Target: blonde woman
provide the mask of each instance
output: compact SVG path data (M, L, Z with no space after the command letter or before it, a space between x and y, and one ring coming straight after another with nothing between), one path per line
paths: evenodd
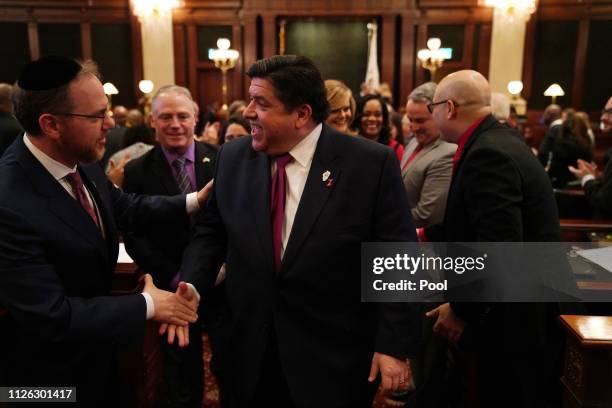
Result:
M351 91L343 82L336 80L326 80L325 83L327 100L330 107L330 114L326 120L328 125L341 132L352 135L356 134L349 128L352 122L355 114L356 104Z

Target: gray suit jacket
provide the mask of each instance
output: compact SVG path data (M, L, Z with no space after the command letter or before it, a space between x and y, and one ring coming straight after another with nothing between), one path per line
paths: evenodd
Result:
M417 155L402 173L403 180L408 196L410 210L416 227L424 227L439 223L443 221L447 198L452 172L452 162L457 146L438 139L426 146ZM405 162L407 157L401 161Z

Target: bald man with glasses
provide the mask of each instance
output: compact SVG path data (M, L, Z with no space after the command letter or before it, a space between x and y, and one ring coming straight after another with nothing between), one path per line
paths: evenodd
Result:
M428 107L443 139L458 146L454 157L451 183L443 223L419 231L420 239L438 242L544 242L560 240L558 213L551 185L541 165L523 141L517 131L499 123L491 114L489 85L485 77L476 71L464 70L449 75L440 82ZM481 407L534 407L559 406L558 374L554 369L560 360L558 335L556 331L557 304L464 303L451 300L426 313L434 323L433 331L453 344L452 350L473 351L477 387L476 394ZM477 288L464 283L460 290L464 293L477 293ZM457 373L456 381L466 377L466 372ZM464 354L455 352L456 360ZM476 402L470 399L469 406Z

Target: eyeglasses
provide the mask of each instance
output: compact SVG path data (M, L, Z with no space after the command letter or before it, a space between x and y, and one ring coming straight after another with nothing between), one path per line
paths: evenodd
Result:
M433 108L438 105L444 104L450 101L451 102L452 102L455 107L462 106L450 99L446 99L438 102L432 102L428 104L427 103L427 108L431 115L432 113L433 115Z
M603 109L601 113L603 115L607 114L608 115L612 115L612 108L607 108L609 109Z
M112 116L111 112L107 110L103 115L91 115L75 113L63 112L56 112L51 114L60 116L64 116L82 118L90 119L96 123L101 119L100 126L102 130L105 125L106 118L111 118Z
M100 119L104 120L105 118L110 116L110 112L105 112L105 114L103 115L90 115L73 113L61 112L55 112L57 113L52 113L53 115L66 116L80 117L84 118L95 119Z

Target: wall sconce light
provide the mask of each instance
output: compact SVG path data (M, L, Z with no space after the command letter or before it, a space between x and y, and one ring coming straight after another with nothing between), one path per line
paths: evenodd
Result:
M516 80L518 81L510 81L507 86L508 91L511 95L510 102L511 106L513 106L517 116L522 117L526 116L527 108L527 104L525 100L520 95L523 88L523 82Z
M555 83L552 83L545 91L543 96L547 96L552 97L552 104L556 104L556 98L559 96L564 96L565 94L563 90L559 84Z
M151 109L151 99L150 94L154 88L154 83L150 80L141 80L138 85L139 89L144 95L139 99L139 105L142 106L143 111L146 119L150 115Z
M180 0L133 0L133 12L139 19L142 23L142 19L145 19L151 16L156 16L165 15L171 13L172 9L177 8L181 6Z
M112 95L118 94L119 92L115 85L109 82L107 82L103 84L103 89L108 99L108 102L109 110L112 105Z
M216 67L222 71L222 86L223 102L222 109L226 110L228 109L227 100L227 71L235 67L237 61L240 55L238 51L230 48L230 40L225 38L219 38L217 41L217 49L211 50L210 57L214 62Z
M427 49L422 49L418 51L417 56L420 61L423 68L428 70L432 79L437 69L441 67L445 58L445 53L440 49L441 45L441 40L438 38L430 38L427 42Z

